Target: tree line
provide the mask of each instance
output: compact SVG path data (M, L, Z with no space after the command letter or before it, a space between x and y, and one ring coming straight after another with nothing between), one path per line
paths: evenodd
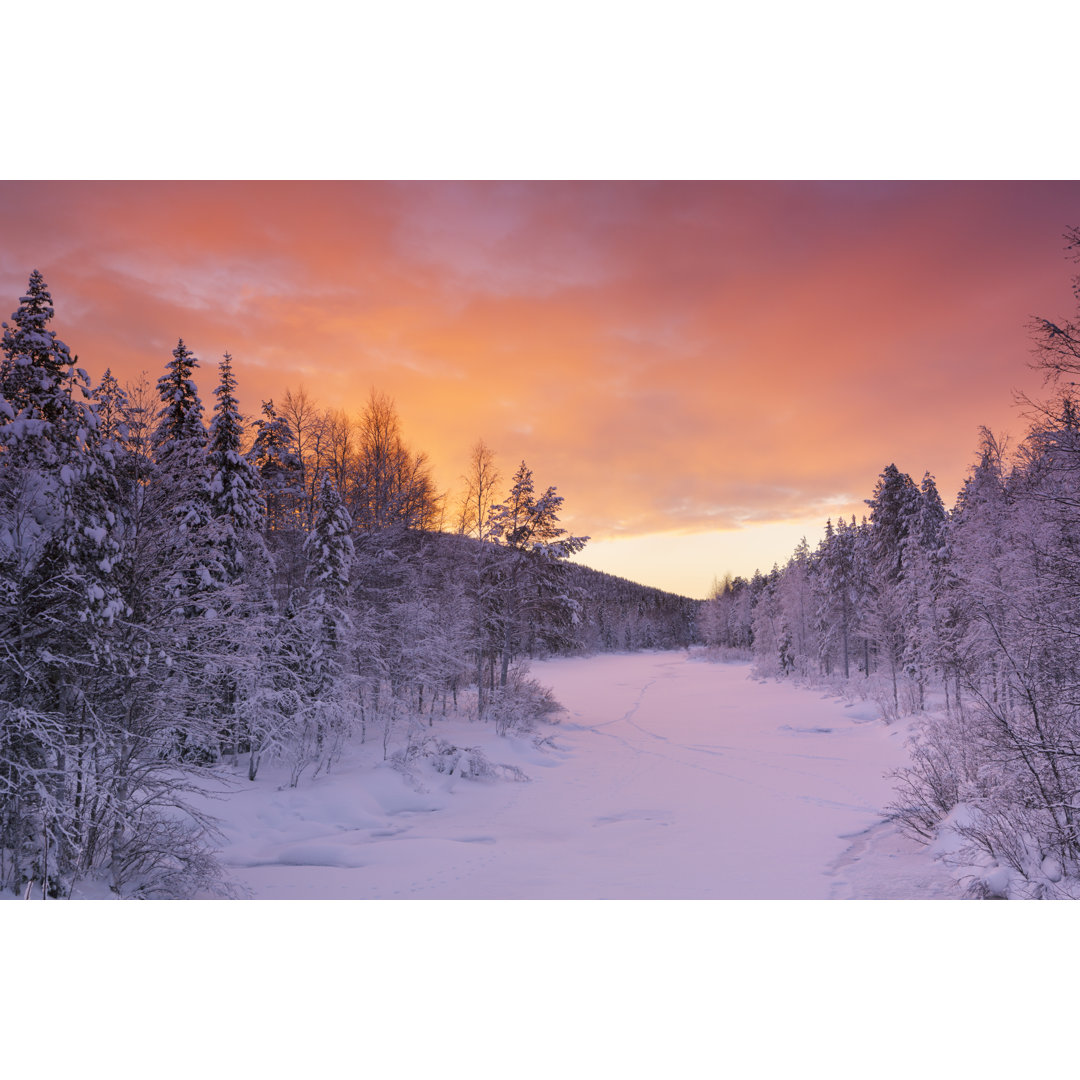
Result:
M813 552L804 540L783 568L717 583L702 615L702 632L712 647L753 656L759 674L853 684L876 696L885 715L923 714L911 745L913 764L897 773L893 817L912 835L930 841L947 821L966 844L970 855L1005 871L991 881L975 879L975 895L1080 896L1080 412L1074 388L1080 371L1080 324L1040 318L1034 320L1035 366L1053 389L1047 401L1024 400L1030 427L1016 447L983 428L976 459L951 510L946 511L931 475L918 482L891 464L880 475L863 520L828 522L824 539ZM1080 252L1080 229L1066 234L1070 250Z
M120 896L181 896L224 887L214 855L214 823L192 798L229 765L255 781L263 761L286 761L292 785L333 767L347 739L380 740L384 758L421 744L418 733L452 712L494 724L501 733L525 726L554 707L548 692L527 676L526 658L558 652L686 645L693 640L698 603L604 576L566 561L587 542L559 526L563 500L553 486L540 491L523 461L504 488L494 453L480 440L473 449L457 502L437 492L427 456L407 447L392 400L374 391L357 418L319 406L302 389L266 403L250 425L240 413L232 356L219 361L212 413L206 417L196 381L199 360L181 339L158 381L122 385L108 370L95 386L50 325L56 313L46 282L36 270L3 334L0 364L0 888L67 897L80 879L105 879Z

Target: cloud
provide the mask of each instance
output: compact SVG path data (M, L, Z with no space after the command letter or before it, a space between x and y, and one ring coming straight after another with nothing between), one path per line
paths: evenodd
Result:
M478 435L498 451L506 474L524 457L542 485L557 484L575 529L599 537L801 520L844 502L855 513L890 460L916 475L935 471L947 500L960 484L981 423L1020 427L1010 404L1013 387L1038 388L1027 368L1027 317L1074 310L1059 236L1074 219L1078 184L506 183L214 183L5 183L0 186L0 287L13 311L31 268L42 269L57 301L56 329L96 377L108 366L123 377L158 374L181 336L210 368L227 348L233 353L246 411L302 382L323 404L358 409L373 385L395 397L410 441L429 452L442 487L452 488ZM214 377L206 373L201 389L208 400Z

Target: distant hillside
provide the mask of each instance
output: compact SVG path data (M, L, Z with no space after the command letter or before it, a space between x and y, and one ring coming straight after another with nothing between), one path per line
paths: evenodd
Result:
M571 562L559 563L562 592L576 603L577 617L568 619L560 606L558 618L539 615L526 638L526 652L533 656L653 649L684 648L701 641L699 627L703 601L684 597ZM457 534L405 529L362 532L356 535L357 563L353 570L359 589L370 597L385 588L399 596L405 578L423 581L424 588L448 596L468 586L480 556L494 561L496 566L510 555L506 548Z
M584 594L582 621L576 637L576 646L584 652L684 648L699 641L699 616L704 602L675 594L576 564L569 564L569 578Z

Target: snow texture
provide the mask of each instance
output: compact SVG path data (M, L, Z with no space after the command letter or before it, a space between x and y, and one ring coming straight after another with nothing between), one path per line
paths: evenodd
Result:
M534 665L533 672L567 708L559 723L529 734L499 738L488 724L439 720L438 738L483 754L492 763L522 770L530 782L476 779L432 767L405 775L382 761L382 745L351 743L334 771L289 790L285 766L267 767L223 802L208 803L207 809L222 818L228 842L222 857L235 882L253 898L582 899L596 898L705 899L954 898L960 893L947 869L882 817L892 793L886 773L906 762L903 729L877 721L872 705L849 706L782 683L752 680L747 665L706 663L679 651L552 660Z

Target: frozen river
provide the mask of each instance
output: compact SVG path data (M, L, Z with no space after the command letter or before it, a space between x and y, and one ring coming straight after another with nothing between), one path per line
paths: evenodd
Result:
M892 789L885 773L906 761L901 733L873 719L871 705L850 706L789 685L751 680L746 665L712 664L670 652L563 659L534 664L533 675L553 690L568 711L540 748L531 737L498 738L489 726L457 720L436 724L435 732L461 745L479 745L490 759L521 767L530 782L478 782L431 773L414 787L372 755L373 747L354 748L335 772L290 791L265 782L241 790L223 811L230 843L222 855L235 879L257 897L330 898L794 899L943 897L956 895L947 872L882 819Z

